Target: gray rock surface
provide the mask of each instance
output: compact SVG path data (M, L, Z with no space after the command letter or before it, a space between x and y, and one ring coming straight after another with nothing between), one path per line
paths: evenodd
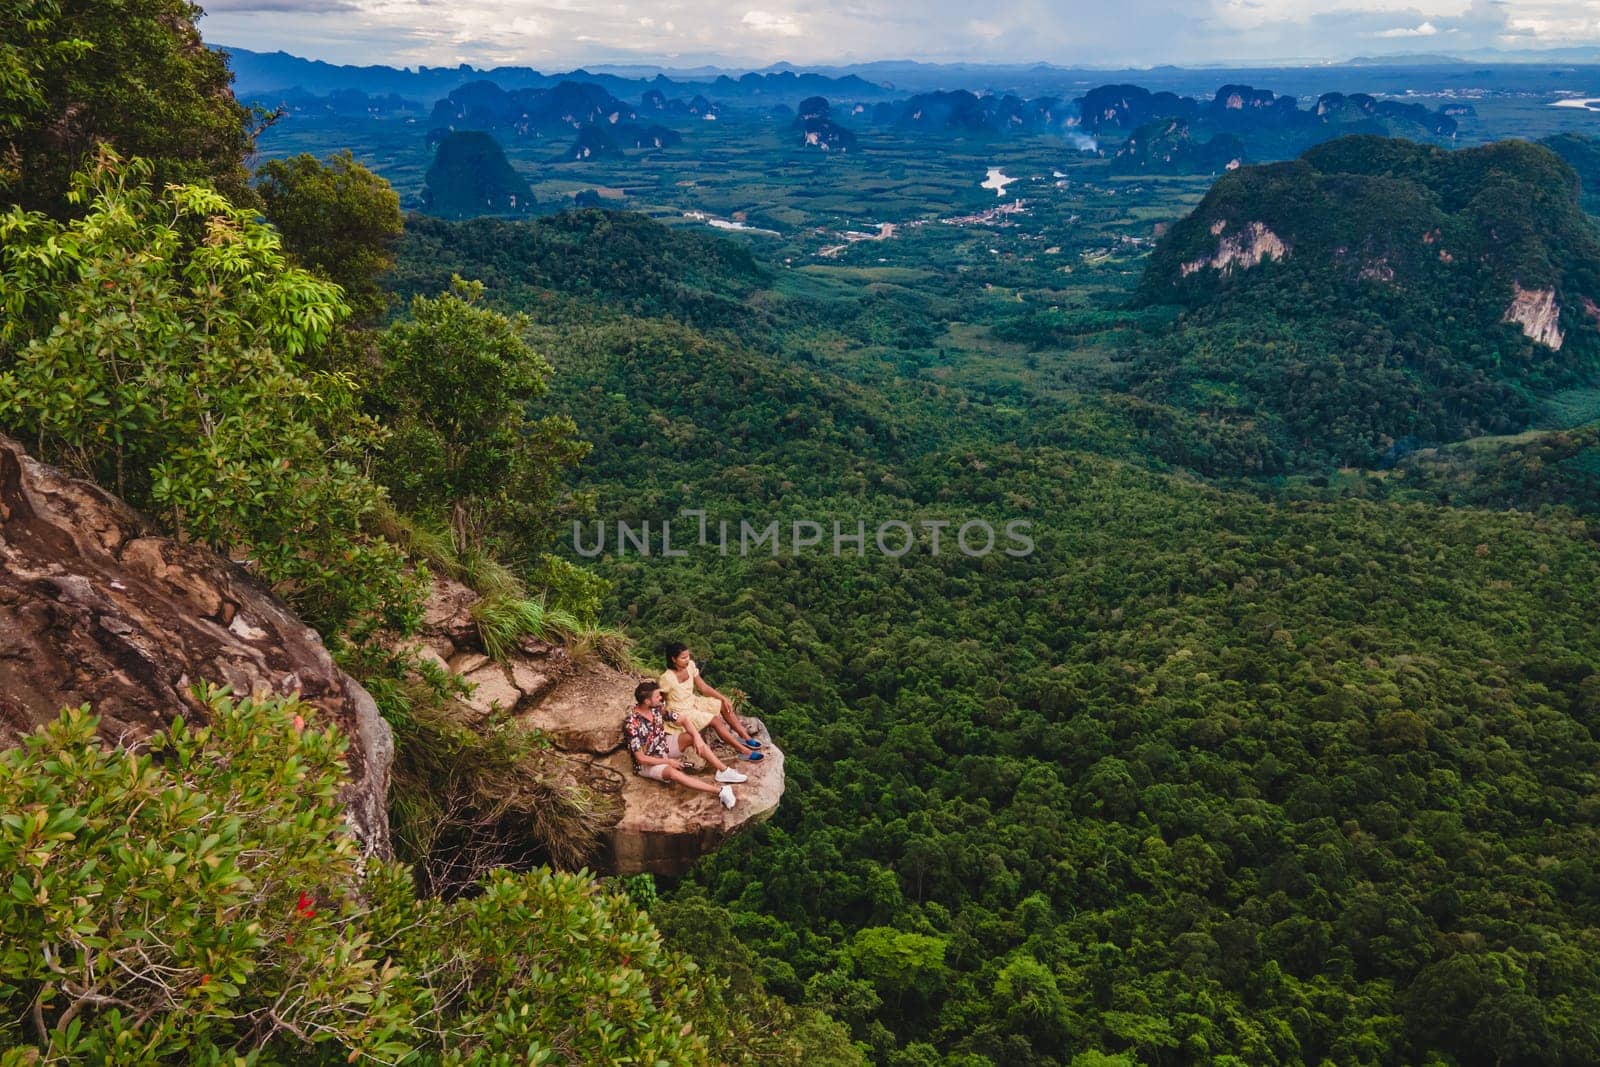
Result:
M104 737L133 745L180 718L204 722L205 708L190 692L199 681L229 685L237 695L297 694L349 735L349 782L342 794L352 828L370 854L389 855L386 796L393 751L392 736L369 693L335 665L317 634L239 568L207 549L155 534L140 516L107 492L30 458L19 443L0 434L0 745L10 745L69 705L92 704Z
M436 578L419 644L445 661L474 688L463 700L469 721L485 718L496 708L548 736L576 780L607 794L621 793L620 819L605 830L601 855L595 856L592 865L614 874L654 873L677 876L739 832L770 817L784 791L783 757L758 720L750 720L752 731L768 743L766 759L758 763L734 761L733 754L719 748L719 756L751 777L748 783L735 786L736 808L724 810L716 796L634 775L630 755L622 750L621 724L633 701L634 687L646 677L596 661L574 662L564 647L528 639L501 664L488 658L470 616L475 595L457 582Z

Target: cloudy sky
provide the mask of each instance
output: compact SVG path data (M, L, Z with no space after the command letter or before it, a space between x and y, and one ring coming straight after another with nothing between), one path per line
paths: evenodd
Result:
M780 0L660 0L654 3L600 0L200 0L208 13L200 25L207 41L341 62L406 65L519 64L550 68L607 63L759 66L781 60L812 64L888 59L1114 65L1333 59L1396 52L1455 52L1488 47L1522 49L1600 43L1600 0L1013 0L989 5L956 0Z

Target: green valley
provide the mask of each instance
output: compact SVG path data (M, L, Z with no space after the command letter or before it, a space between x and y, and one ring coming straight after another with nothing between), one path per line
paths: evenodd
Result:
M33 0L0 18L0 1063L766 1064L1015 1067L1596 1064L1600 1051L1600 180L1590 63L1412 58L1255 68L874 63L729 69L597 63L558 74L518 65L340 65L201 43L192 4L135 0L122 15ZM738 764L739 807L634 776L619 728L638 680L659 678L678 642L779 753ZM635 866L607 860L639 788L672 817L637 832ZM788 15L745 16L787 40ZM249 18L314 18L282 5Z

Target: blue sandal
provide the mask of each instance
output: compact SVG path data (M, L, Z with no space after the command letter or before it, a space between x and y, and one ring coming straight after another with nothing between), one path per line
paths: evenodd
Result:
M764 754L759 751L751 751L742 757L744 760L752 762L758 762L764 760Z
M746 738L741 740L741 743L745 746L752 749L759 749L763 746L760 740L753 738Z

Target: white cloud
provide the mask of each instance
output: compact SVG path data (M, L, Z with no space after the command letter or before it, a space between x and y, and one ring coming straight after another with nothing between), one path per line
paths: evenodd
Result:
M329 0L210 0L202 28L208 40L266 51L278 48L331 61L434 65L516 63L554 71L591 63L644 62L673 56L675 62L757 66L781 60L810 64L880 59L1116 65L1212 62L1261 63L1294 58L1340 59L1368 53L1376 40L1438 39L1459 50L1484 47L1541 47L1600 42L1600 0L1112 0L1013 0L975 10L969 0L809 0L760 0L762 8L731 11L716 0Z
M1375 35L1381 38L1426 37L1436 35L1439 31L1431 21L1425 21L1420 24L1411 28L1401 27L1393 28L1381 31Z
M757 33L791 37L799 36L802 32L799 23L791 14L778 14L761 10L751 10L746 12L741 20L741 25L748 27Z

